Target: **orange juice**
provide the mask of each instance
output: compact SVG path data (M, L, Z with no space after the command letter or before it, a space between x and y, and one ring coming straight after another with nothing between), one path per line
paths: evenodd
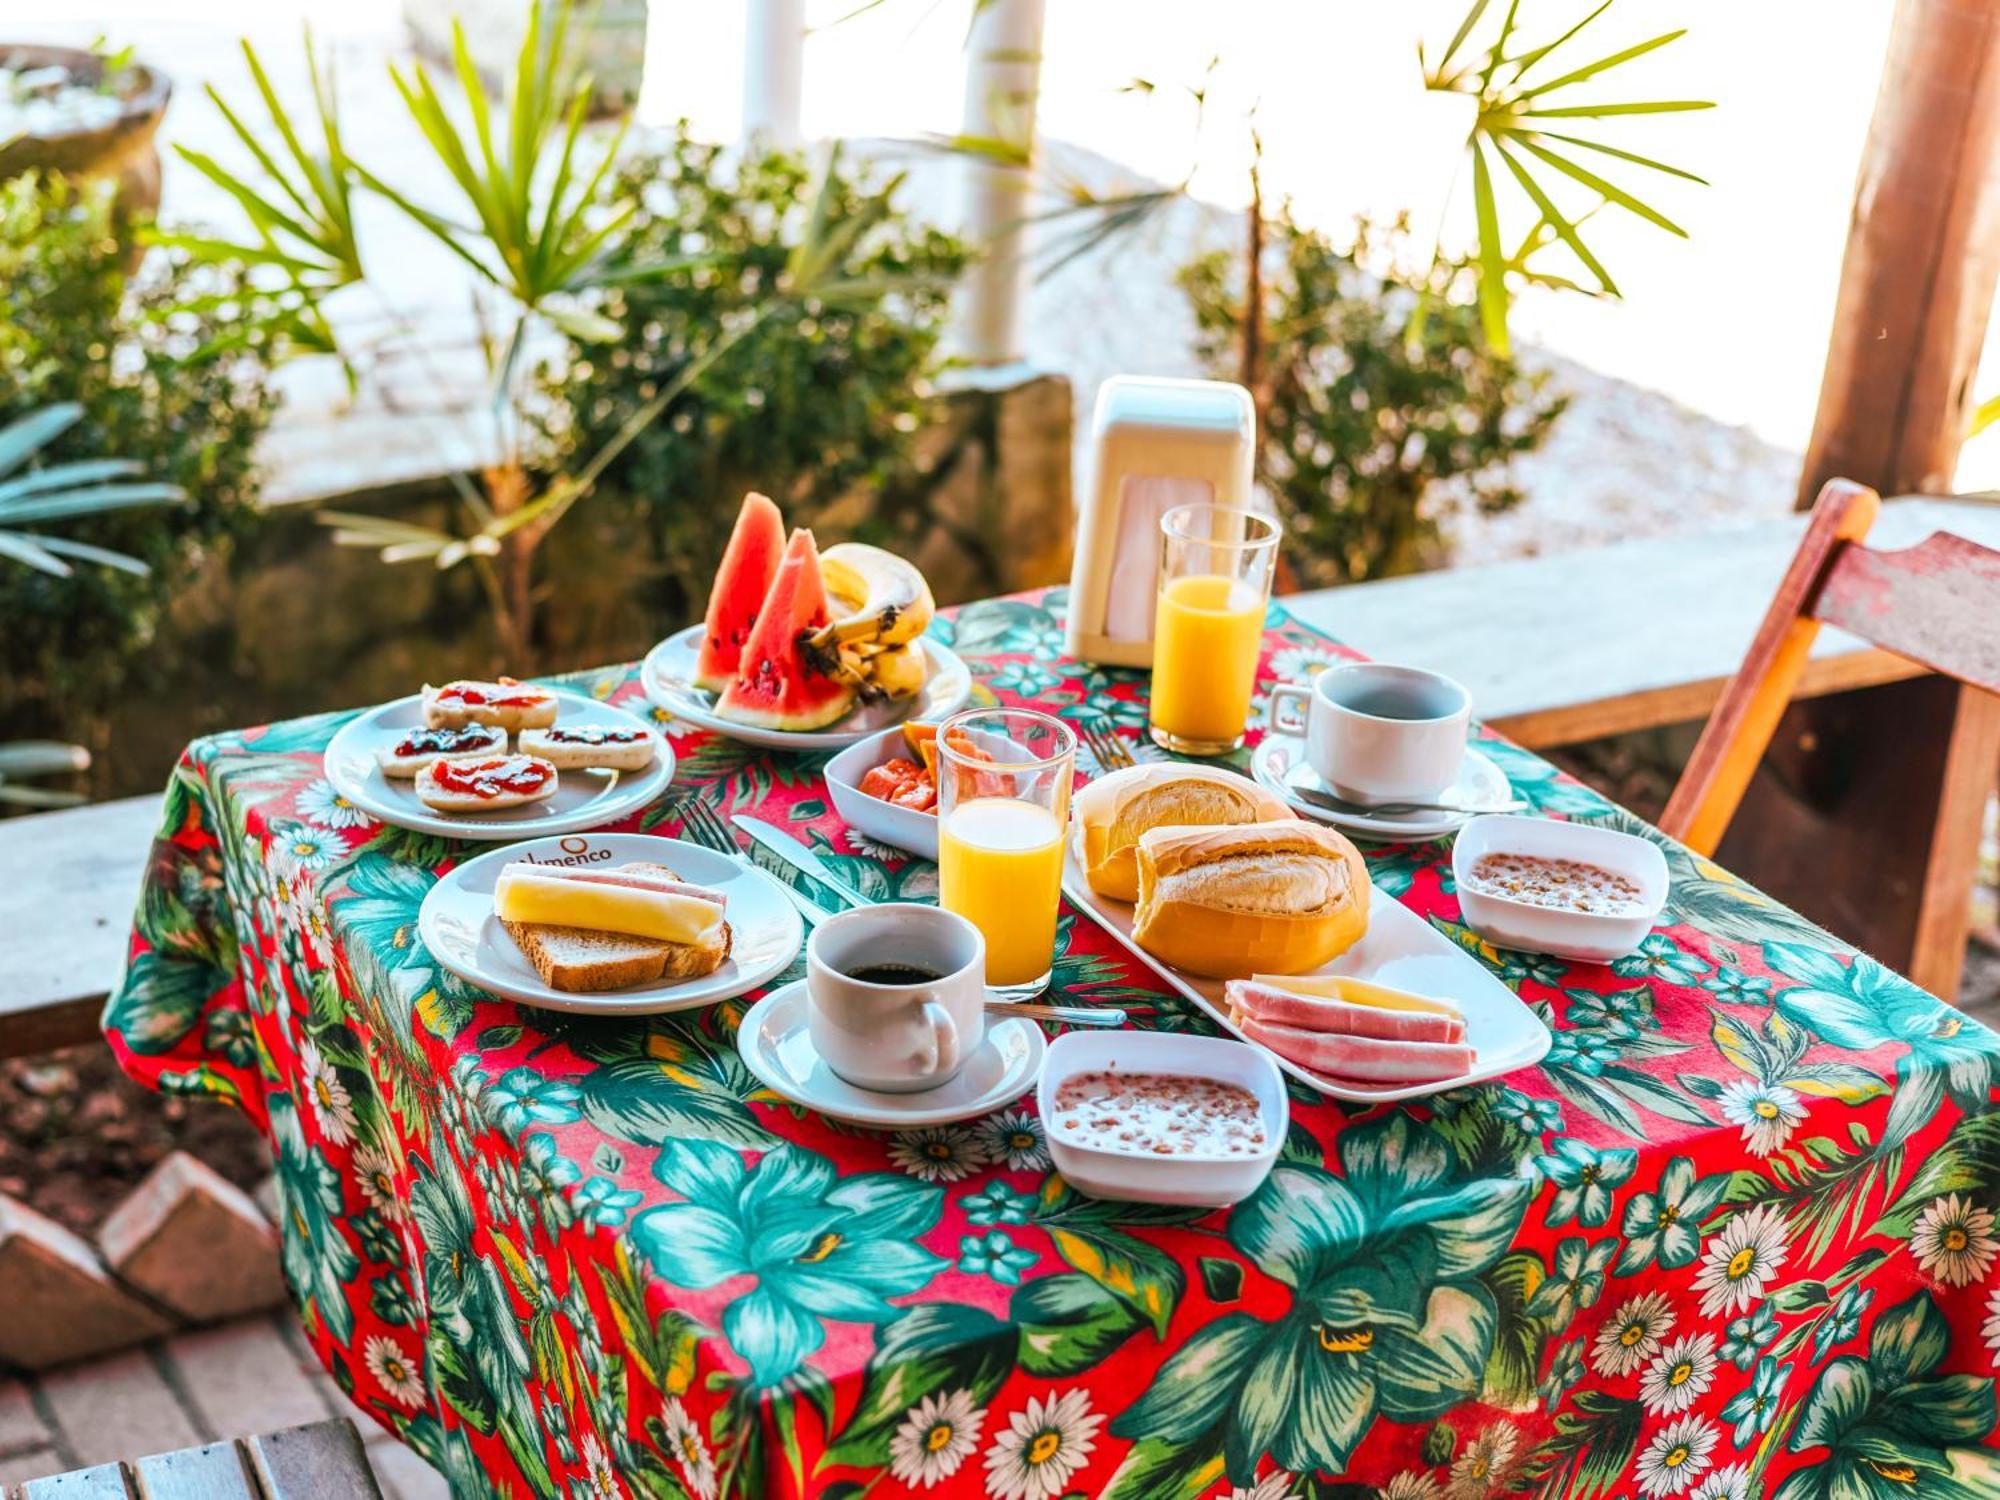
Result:
M1052 963L1063 862L1063 824L1047 807L1009 797L980 797L959 803L944 819L940 829L940 902L943 907L972 921L986 938L986 982L992 986L1024 985L1048 973Z
M1151 724L1178 740L1219 748L1230 748L1241 738L1247 721L1262 637L1266 603L1260 591L1243 581L1213 574L1192 574L1170 579L1160 593L1156 620L1151 702Z

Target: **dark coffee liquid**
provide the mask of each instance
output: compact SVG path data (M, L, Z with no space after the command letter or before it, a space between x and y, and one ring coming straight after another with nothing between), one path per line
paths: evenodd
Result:
M859 967L847 971L850 978L866 983L889 986L899 986L929 983L942 977L939 971L910 964L882 963Z

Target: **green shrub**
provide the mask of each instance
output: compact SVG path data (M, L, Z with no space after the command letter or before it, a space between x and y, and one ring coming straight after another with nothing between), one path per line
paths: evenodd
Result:
M1473 289L1461 266L1436 265L1422 278L1378 268L1396 263L1404 233L1358 227L1354 247L1339 250L1325 235L1296 225L1287 214L1269 225L1262 331L1258 476L1275 500L1287 532L1285 557L1301 584L1319 586L1416 571L1439 560L1441 518L1460 506L1494 514L1519 502L1510 460L1539 446L1566 401L1548 391L1545 372L1530 372L1485 344ZM1239 378L1244 305L1242 256L1218 250L1193 261L1179 276L1195 312L1198 353L1220 378Z
M967 257L958 240L911 222L892 202L896 187L835 163L827 172L825 219L859 229L839 269L848 294L766 319L638 436L606 472L598 520L614 509L650 540L661 569L697 611L745 489L768 492L798 525L853 485L888 485L908 462L911 443L935 399L929 385L950 288ZM733 325L781 295L788 258L808 233L814 178L803 157L771 153L726 167L722 148L691 139L683 127L666 146L629 152L605 186L605 201L641 205L627 229L625 258L640 266L713 255L688 271L611 286L596 309L623 325L618 340L580 348L567 362L540 371L546 463L560 467L601 447L626 419Z
M81 404L84 416L42 453L45 462L112 455L133 461L147 478L181 485L189 497L185 505L105 514L68 523L64 535L138 557L152 570L144 578L106 567L79 568L67 579L20 567L0 571L0 715L10 729L91 738L91 721L115 695L143 693L152 677L146 652L165 604L251 520L256 481L252 449L276 405L265 362L254 348L238 347L238 282L226 268L193 268L179 257L155 250L135 276L128 276L129 231L114 227L109 184L76 185L30 174L0 186L0 424L60 401Z

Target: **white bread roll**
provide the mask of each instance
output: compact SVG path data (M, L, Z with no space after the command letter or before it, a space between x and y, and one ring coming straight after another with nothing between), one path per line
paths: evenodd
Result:
M1111 899L1132 902L1138 895L1136 847L1142 834L1155 827L1246 824L1293 818L1292 810L1256 783L1227 770L1174 763L1155 763L1129 767L1095 779L1074 795L1073 812L1081 828L1084 874L1094 893Z
M424 685L421 697L426 724L435 727L454 728L470 724L490 725L511 732L551 726L557 719L558 702L551 690L504 676L493 681L457 680L441 686Z
M1194 828L1159 827L1146 832L1138 842L1139 897L1134 917L1134 938L1146 951L1174 967L1209 977L1234 978L1256 973L1293 974L1314 970L1358 942L1367 929L1370 885L1365 866L1353 844L1331 828L1304 820L1291 819L1241 826Z
M518 750L547 760L562 770L581 769L640 770L654 762L657 738L647 731L594 724L523 730L518 737Z
M444 813L468 813L496 811L543 800L553 795L558 787L558 770L548 762L531 756L500 754L473 761L440 760L424 768L415 779L414 792L426 806Z

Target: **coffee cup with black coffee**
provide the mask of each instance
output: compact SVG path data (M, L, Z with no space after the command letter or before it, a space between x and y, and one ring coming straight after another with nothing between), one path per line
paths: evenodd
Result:
M854 1086L889 1093L919 1092L948 1083L983 1041L985 1029L984 942L979 930L965 919L937 907L911 903L890 903L850 910L814 927L807 944L808 1031L817 1053L834 1073Z

